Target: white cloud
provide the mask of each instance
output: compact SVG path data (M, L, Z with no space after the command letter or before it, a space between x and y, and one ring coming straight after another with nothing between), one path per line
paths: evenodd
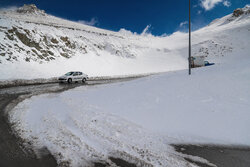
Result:
M212 9L218 4L222 2L224 0L201 0L201 6L207 11Z
M230 2L226 0L226 1L223 2L223 5L227 7L230 7L231 6L231 2Z
M231 6L231 2L227 0L201 0L201 6L207 11L212 9L217 5L222 2L224 6L228 7Z
M98 18L91 18L91 20L89 21L82 20L78 20L77 22L83 24L93 26L97 25L99 23L97 19Z
M179 27L183 27L184 25L188 24L188 21L185 21L180 23Z

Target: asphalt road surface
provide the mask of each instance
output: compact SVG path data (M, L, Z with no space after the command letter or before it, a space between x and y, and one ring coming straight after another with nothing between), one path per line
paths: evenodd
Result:
M180 152L184 154L196 156L201 157L207 160L218 167L250 167L250 147L238 146L229 146L209 145L174 145L176 151ZM208 165L198 162L196 162L191 159L186 158L186 160L202 167L212 167Z
M105 84L130 80L134 79L136 78L126 78L122 79L103 80L95 81L89 81L85 84L80 83L72 84L61 84L57 83L49 84L22 86L13 87L0 89L0 167L54 167L58 165L55 159L49 152L45 147L40 151L40 155L35 154L32 150L28 148L23 146L21 139L12 132L11 126L8 121L8 116L7 112L13 108L16 104L20 102L24 99L36 95L47 93L61 92L67 90L80 86L90 86L100 84ZM173 145L178 152L185 154L199 156L220 167L250 167L250 148L246 147L214 146L208 145L204 146L186 145ZM110 160L118 166L135 166L135 165L118 158L110 157ZM93 162L93 166L109 166L109 164L105 162ZM196 164L202 167L209 167L208 165L197 162L187 158L188 161Z

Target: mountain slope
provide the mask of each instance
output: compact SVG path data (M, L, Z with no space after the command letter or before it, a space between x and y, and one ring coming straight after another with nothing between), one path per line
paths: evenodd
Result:
M18 79L45 78L57 76L68 71L75 70L83 71L92 76L102 76L136 74L179 70L187 68L187 34L179 32L173 34L167 37L155 37L151 35L137 35L123 31L117 32L108 31L55 17L47 14L43 11L38 9L33 5L27 5L14 11L0 11L0 65L2 74L0 79L4 80L9 79ZM246 6L241 14L237 16L229 15L204 28L192 33L193 55L208 55L214 57L223 56L239 50L247 50L249 27L249 6ZM226 19L235 17L237 18L220 24L218 24ZM237 40L233 39L237 36Z
M192 40L193 38L193 55L204 55L208 56L208 59L216 60L220 62L225 61L222 56L231 55L240 55L238 54L248 55L249 51L249 47L250 37L249 39L250 31L250 6L246 5L243 9L236 9L233 13L221 18L214 21L207 26L193 33ZM239 10L241 14L237 14Z

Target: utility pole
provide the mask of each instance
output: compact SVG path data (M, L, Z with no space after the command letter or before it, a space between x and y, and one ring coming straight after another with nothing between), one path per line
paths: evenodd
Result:
M190 1L192 0L189 0L189 54L188 58L189 66L189 75L191 75L191 2Z

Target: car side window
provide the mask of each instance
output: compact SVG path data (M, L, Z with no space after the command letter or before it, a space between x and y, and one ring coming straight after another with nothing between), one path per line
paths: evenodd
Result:
M78 74L76 71L73 75L73 76L77 76Z
M79 75L82 75L82 72L79 72Z

